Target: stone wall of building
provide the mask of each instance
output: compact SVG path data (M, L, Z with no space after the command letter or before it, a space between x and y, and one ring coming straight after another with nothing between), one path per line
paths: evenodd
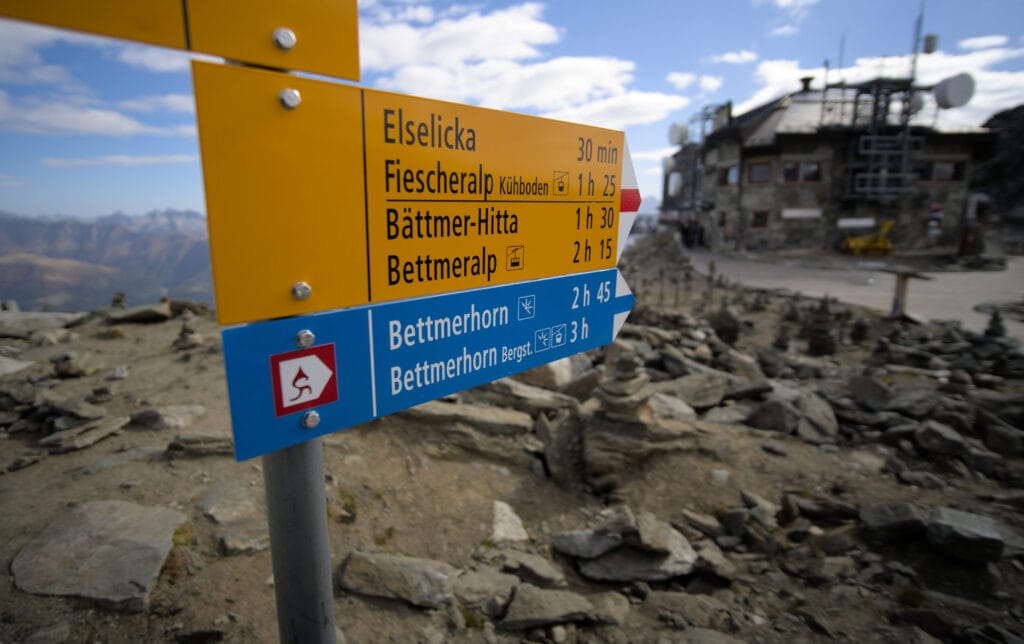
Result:
M783 138L776 147L743 151L737 141L719 141L705 151L704 193L711 208L701 216L705 242L712 248L740 248L752 250L837 248L846 236L873 233L889 218L896 222L891 235L902 250L959 244L967 201L972 142L957 138L931 138L914 158L913 169L920 177L906 197L887 200L849 199L846 188L849 146L857 144L857 137L851 134Z

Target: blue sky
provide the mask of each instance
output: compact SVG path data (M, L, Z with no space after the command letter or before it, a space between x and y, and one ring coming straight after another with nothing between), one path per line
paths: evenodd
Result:
M666 136L671 122L685 122L704 105L732 100L735 114L799 88L799 76L812 75L821 83L824 59L830 60L830 80L861 80L880 74L907 74L914 22L922 3L915 0L719 0L698 3L673 0L431 3L412 0L360 2L361 85L621 129L626 132L643 195L660 196L661 160L672 151ZM187 54L0 19L0 210L23 214L105 215L118 211L135 215L162 208L205 210ZM995 112L1024 103L1024 3L1019 0L932 1L924 3L924 32L939 35L939 51L919 59L919 81L929 84L961 71L973 74L977 87L974 99L965 107L936 115L943 126L978 125ZM929 104L921 114L937 118ZM840 42L846 40L840 69Z

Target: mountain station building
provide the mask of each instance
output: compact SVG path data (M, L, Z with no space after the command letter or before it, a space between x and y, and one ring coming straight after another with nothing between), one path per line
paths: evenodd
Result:
M890 219L893 238L900 250L942 246L962 246L974 223L975 200L969 193L968 180L973 162L991 149L995 135L983 128L938 128L937 110L922 110L924 92L934 93L937 106L961 105L973 91L973 80L963 74L932 87L916 87L909 79L879 78L859 84L838 83L813 91L811 78L803 78L803 89L734 117L731 102L703 112L711 127L701 143L685 142L665 164L660 222L680 225L687 243L702 243L710 247L756 250L837 248L846 237L876 232Z

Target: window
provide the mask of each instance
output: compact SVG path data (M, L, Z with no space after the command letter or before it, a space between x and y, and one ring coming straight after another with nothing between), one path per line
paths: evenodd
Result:
M771 178L771 167L769 163L765 163L753 163L748 166L748 181L751 183L767 183Z
M719 171L719 185L736 185L738 182L738 166L730 166Z
M788 183L805 182L817 182L821 180L820 164L816 161L788 161L783 163L783 175L784 181Z
M769 220L769 211L754 211L752 214L751 228L766 228Z
M783 178L786 183L799 181L799 162L788 161L783 163Z
M800 182L816 182L820 181L820 167L818 162L801 162L800 167Z

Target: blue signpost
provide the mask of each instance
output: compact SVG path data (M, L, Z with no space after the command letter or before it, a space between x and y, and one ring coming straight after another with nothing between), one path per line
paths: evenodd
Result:
M634 298L616 268L335 311L230 327L223 331L224 352L237 460L242 460L274 451L611 342L634 304Z

